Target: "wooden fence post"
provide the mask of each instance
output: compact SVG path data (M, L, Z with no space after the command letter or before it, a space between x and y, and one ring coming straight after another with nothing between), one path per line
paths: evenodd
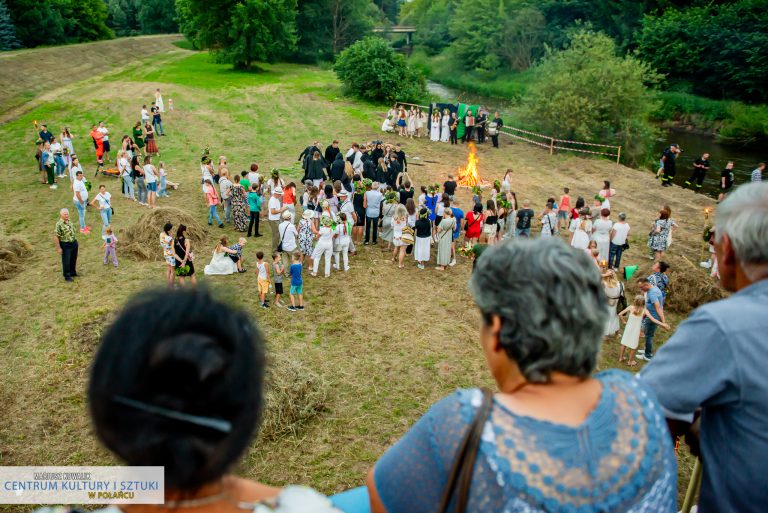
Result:
M618 149L617 155L617 159L616 164L619 165L620 163L621 150L621 146L619 146Z
M554 149L554 138L551 138L550 136L550 155L553 155Z

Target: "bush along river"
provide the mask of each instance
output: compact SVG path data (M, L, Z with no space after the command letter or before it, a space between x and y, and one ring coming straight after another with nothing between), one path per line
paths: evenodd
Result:
M659 139L653 145L653 162L658 162L663 151L671 144L676 143L684 150L678 157L676 168L677 172L674 183L682 186L692 173L694 160L709 152L711 168L706 174L702 192L713 197L717 197L720 185L720 172L730 160L734 162L735 185L750 181L752 172L760 162L768 162L768 151L760 152L757 148L723 144L716 141L714 136L683 129L663 128ZM491 112L499 111L504 119L504 111L509 112L511 103L501 98L484 97L450 88L432 81L427 81L428 92L442 101L449 102L460 101L464 103L479 104Z

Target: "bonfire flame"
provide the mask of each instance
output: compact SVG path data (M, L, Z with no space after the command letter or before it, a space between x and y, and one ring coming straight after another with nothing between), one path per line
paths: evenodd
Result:
M469 147L468 162L466 167L460 167L458 170L458 179L457 184L460 186L472 187L477 186L486 185L489 183L482 179L480 175L478 166L479 162L476 151L476 147L474 143L470 142Z

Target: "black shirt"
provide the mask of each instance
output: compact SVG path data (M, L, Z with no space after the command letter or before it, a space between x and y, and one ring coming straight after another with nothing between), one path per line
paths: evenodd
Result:
M161 117L159 107L155 106L150 108L153 115L153 120L157 121L161 121Z
M325 154L324 154L326 162L331 163L335 161L337 155L340 154L341 150L337 147L335 148L331 145L329 145L325 150Z
M694 166L695 170L704 172L708 171L710 167L710 163L708 160L704 160L704 159L699 158L694 161Z
M676 154L668 148L664 151L662 156L664 159L664 167L665 171L674 171L676 162Z
M45 130L41 130L39 133L39 138L45 142L52 142L53 138L54 138L53 134L49 131Z
M444 187L445 193L449 195L449 196L453 196L455 193L457 187L457 183L453 180L449 180L444 183Z
M431 223L428 218L426 219L417 219L415 223L415 234L417 237L424 238L431 236Z
M496 123L497 127L497 129L499 129L504 126L503 121L500 117L496 117L498 118L494 118L492 122Z
M409 198L413 198L415 191L412 186L410 190L407 190L401 187L399 190L399 203L403 205L405 205L407 201Z
M407 162L405 152L402 150L394 152L397 156L397 160L400 166L401 171L402 170L407 170Z
M517 214L517 221L516 228L521 230L525 229L529 229L531 226L531 220L534 215L534 211L531 209L520 209Z
M731 169L724 168L721 173L721 181L723 177L725 180L725 184L724 188L726 189L730 188L733 184L734 178L733 170ZM722 183L721 183L721 187L722 187Z
M330 176L332 181L341 180L344 175L345 165L345 161L339 152L332 162L330 169Z

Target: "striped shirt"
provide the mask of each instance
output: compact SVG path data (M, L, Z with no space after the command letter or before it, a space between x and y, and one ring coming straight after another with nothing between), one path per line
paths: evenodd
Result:
M761 182L762 180L762 172L760 168L757 168L752 171L751 176L751 182Z

